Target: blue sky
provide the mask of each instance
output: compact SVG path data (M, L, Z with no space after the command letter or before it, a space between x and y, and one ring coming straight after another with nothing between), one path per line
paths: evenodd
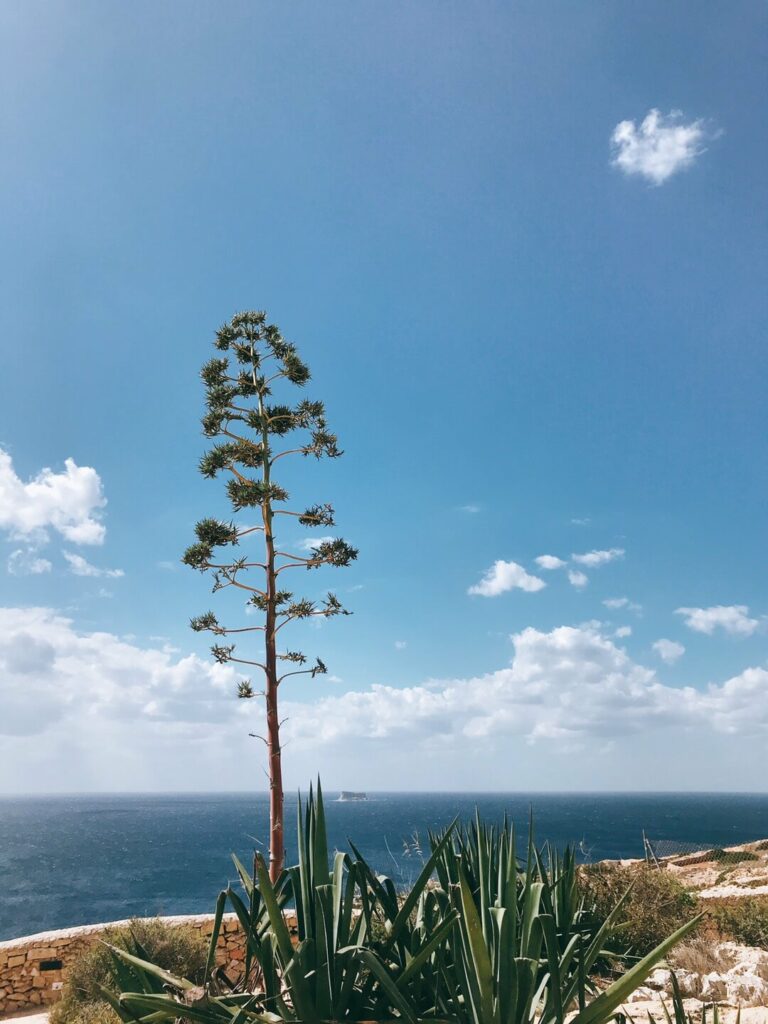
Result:
M0 495L0 601L6 614L0 787L10 790L240 788L263 784L249 730L257 709L232 702L230 680L212 674L187 618L213 605L203 579L177 564L197 517L228 514L220 486L197 476L202 392L197 375L217 326L240 308L265 308L305 356L346 455L289 476L298 500L333 500L341 533L361 549L355 568L314 578L317 591L333 586L356 614L299 637L308 653L321 655L338 681L316 680L285 692L295 733L285 755L290 785L320 769L329 785L377 788L760 788L765 738L766 656L766 190L765 4L429 3L23 3L0 7L2 118L0 276L3 367L0 444L7 455ZM547 586L483 596L467 593L497 561L515 563ZM594 568L571 556L617 549L624 553ZM686 648L665 662L653 645L663 638ZM534 559L548 553L569 563L546 571ZM54 482L21 492L47 466ZM124 575L98 578L76 558ZM610 141L621 122L633 122L621 147ZM641 609L606 607L603 601L625 597ZM574 587L567 571L585 572L588 584Z

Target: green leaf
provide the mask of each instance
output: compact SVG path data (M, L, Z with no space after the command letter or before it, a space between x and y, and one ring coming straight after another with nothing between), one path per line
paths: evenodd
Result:
M207 985L216 963L217 945L221 927L224 910L227 898L227 891L221 891L217 899L212 930L210 940L204 975L204 985Z
M479 915L463 867L459 864L459 881L462 913L463 931L473 971L469 976L470 984L476 991L479 1002L477 1008L477 1024L494 1024L496 1017L494 1010L493 971L490 956L487 948Z
M383 992L392 1006L397 1010L408 1024L417 1024L416 1012L404 995L399 989L384 965L371 950L364 949L360 951L360 959L377 979Z
M603 992L573 1018L571 1024L601 1024L608 1019L613 1012L645 979L653 969L673 947L695 928L703 915L699 915L671 935Z
M431 855L426 862L421 872L409 892L392 924L392 930L385 944L385 948L395 942L404 926L408 921L422 893L426 888L433 873L435 864L449 840L458 819L458 815L451 823L433 850Z
M402 990L408 985L412 977L418 974L422 967L429 959L435 950L441 946L448 934L452 931L459 917L456 911L452 910L430 938L410 960L407 966L396 981L397 987Z
M159 979L170 986L183 991L189 990L195 987L192 982L185 979L176 977L169 972L118 947L105 943L115 955L126 962Z

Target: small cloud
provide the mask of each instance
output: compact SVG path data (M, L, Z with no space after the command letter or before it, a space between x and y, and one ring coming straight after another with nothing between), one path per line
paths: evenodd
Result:
M691 166L699 155L703 154L706 135L704 123L701 119L685 123L681 111L675 110L664 116L656 109L651 109L639 126L632 120L625 120L616 125L611 138L614 165L628 175L640 175L658 187L676 173Z
M474 504L466 504L468 505L459 506L458 509L460 511L469 514L478 514L481 510L481 506Z
M614 610L625 609L640 614L642 611L642 606L626 597L604 599L602 603L605 607Z
M52 567L51 562L38 556L34 548L14 550L10 555L7 562L7 569L10 574L18 576L43 574L51 571Z
M652 648L666 664L673 665L685 652L686 648L682 644L665 638L661 638L652 645Z
M583 518L573 518L569 521L572 525L581 526L588 526L591 522L591 517L585 517Z
M396 650L404 650L407 646L407 641L397 640L393 643Z
M581 554L572 554L571 557L573 561L591 568L595 568L623 557L625 553L624 549L613 548L606 550L595 550Z
M546 554L537 557L535 560L536 564L543 570L555 570L566 566L567 562L555 556Z
M621 626L615 630L614 636L618 638L624 638L628 637L632 635L632 628L629 626Z
M327 675L323 677L325 681L330 683L339 684L343 683L343 679L336 675Z
M176 571L178 567L177 563L169 560L162 560L157 563L158 568L167 571Z
M308 554L312 554L317 547L324 543L332 542L336 538L329 536L321 536L323 537L306 538L298 542L296 546L298 549Z
M71 573L78 576L89 577L119 578L124 576L124 571L120 569L103 569L93 565L80 555L71 552L63 551L64 559L69 563Z
M686 626L696 632L711 635L717 628L721 628L727 633L737 636L751 636L759 626L759 621L749 617L749 606L739 605L737 606L715 606L707 608L694 608L682 607L677 609L674 613L684 616Z
M569 570L568 574L568 578L571 585L578 589L582 589L588 585L589 580L585 573L578 570Z
M494 597L513 589L520 589L527 592L536 592L547 586L543 580L527 573L525 569L517 563L498 560L487 571L481 581L468 589L468 594L489 597Z

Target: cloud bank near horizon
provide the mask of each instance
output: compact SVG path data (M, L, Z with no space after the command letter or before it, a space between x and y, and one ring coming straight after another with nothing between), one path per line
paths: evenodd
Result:
M327 772L362 771L361 785L370 786L371 771L389 788L446 788L446 765L465 764L473 788L513 788L557 785L545 772L568 771L569 786L614 770L614 765L639 762L655 749L660 780L670 752L678 763L682 749L715 746L744 764L744 750L755 749L755 771L768 729L768 670L758 665L702 688L666 686L652 670L633 660L596 622L541 631L530 626L511 636L513 654L508 666L481 676L427 682L402 688L382 684L321 697L311 702L283 699L288 771L303 781L319 768ZM58 789L147 789L232 788L232 771L258 788L261 746L247 735L260 722L261 708L235 699L236 671L166 647L145 647L106 632L79 632L70 619L44 608L0 608L0 731L4 738L1 776L7 792ZM707 777L706 761L696 765L702 788L717 788L721 770Z

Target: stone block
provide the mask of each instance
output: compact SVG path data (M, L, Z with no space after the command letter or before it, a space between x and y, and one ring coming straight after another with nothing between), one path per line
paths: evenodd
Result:
M59 959L60 949L54 946L47 946L30 949L27 954L27 959L31 961L36 961L48 959Z

